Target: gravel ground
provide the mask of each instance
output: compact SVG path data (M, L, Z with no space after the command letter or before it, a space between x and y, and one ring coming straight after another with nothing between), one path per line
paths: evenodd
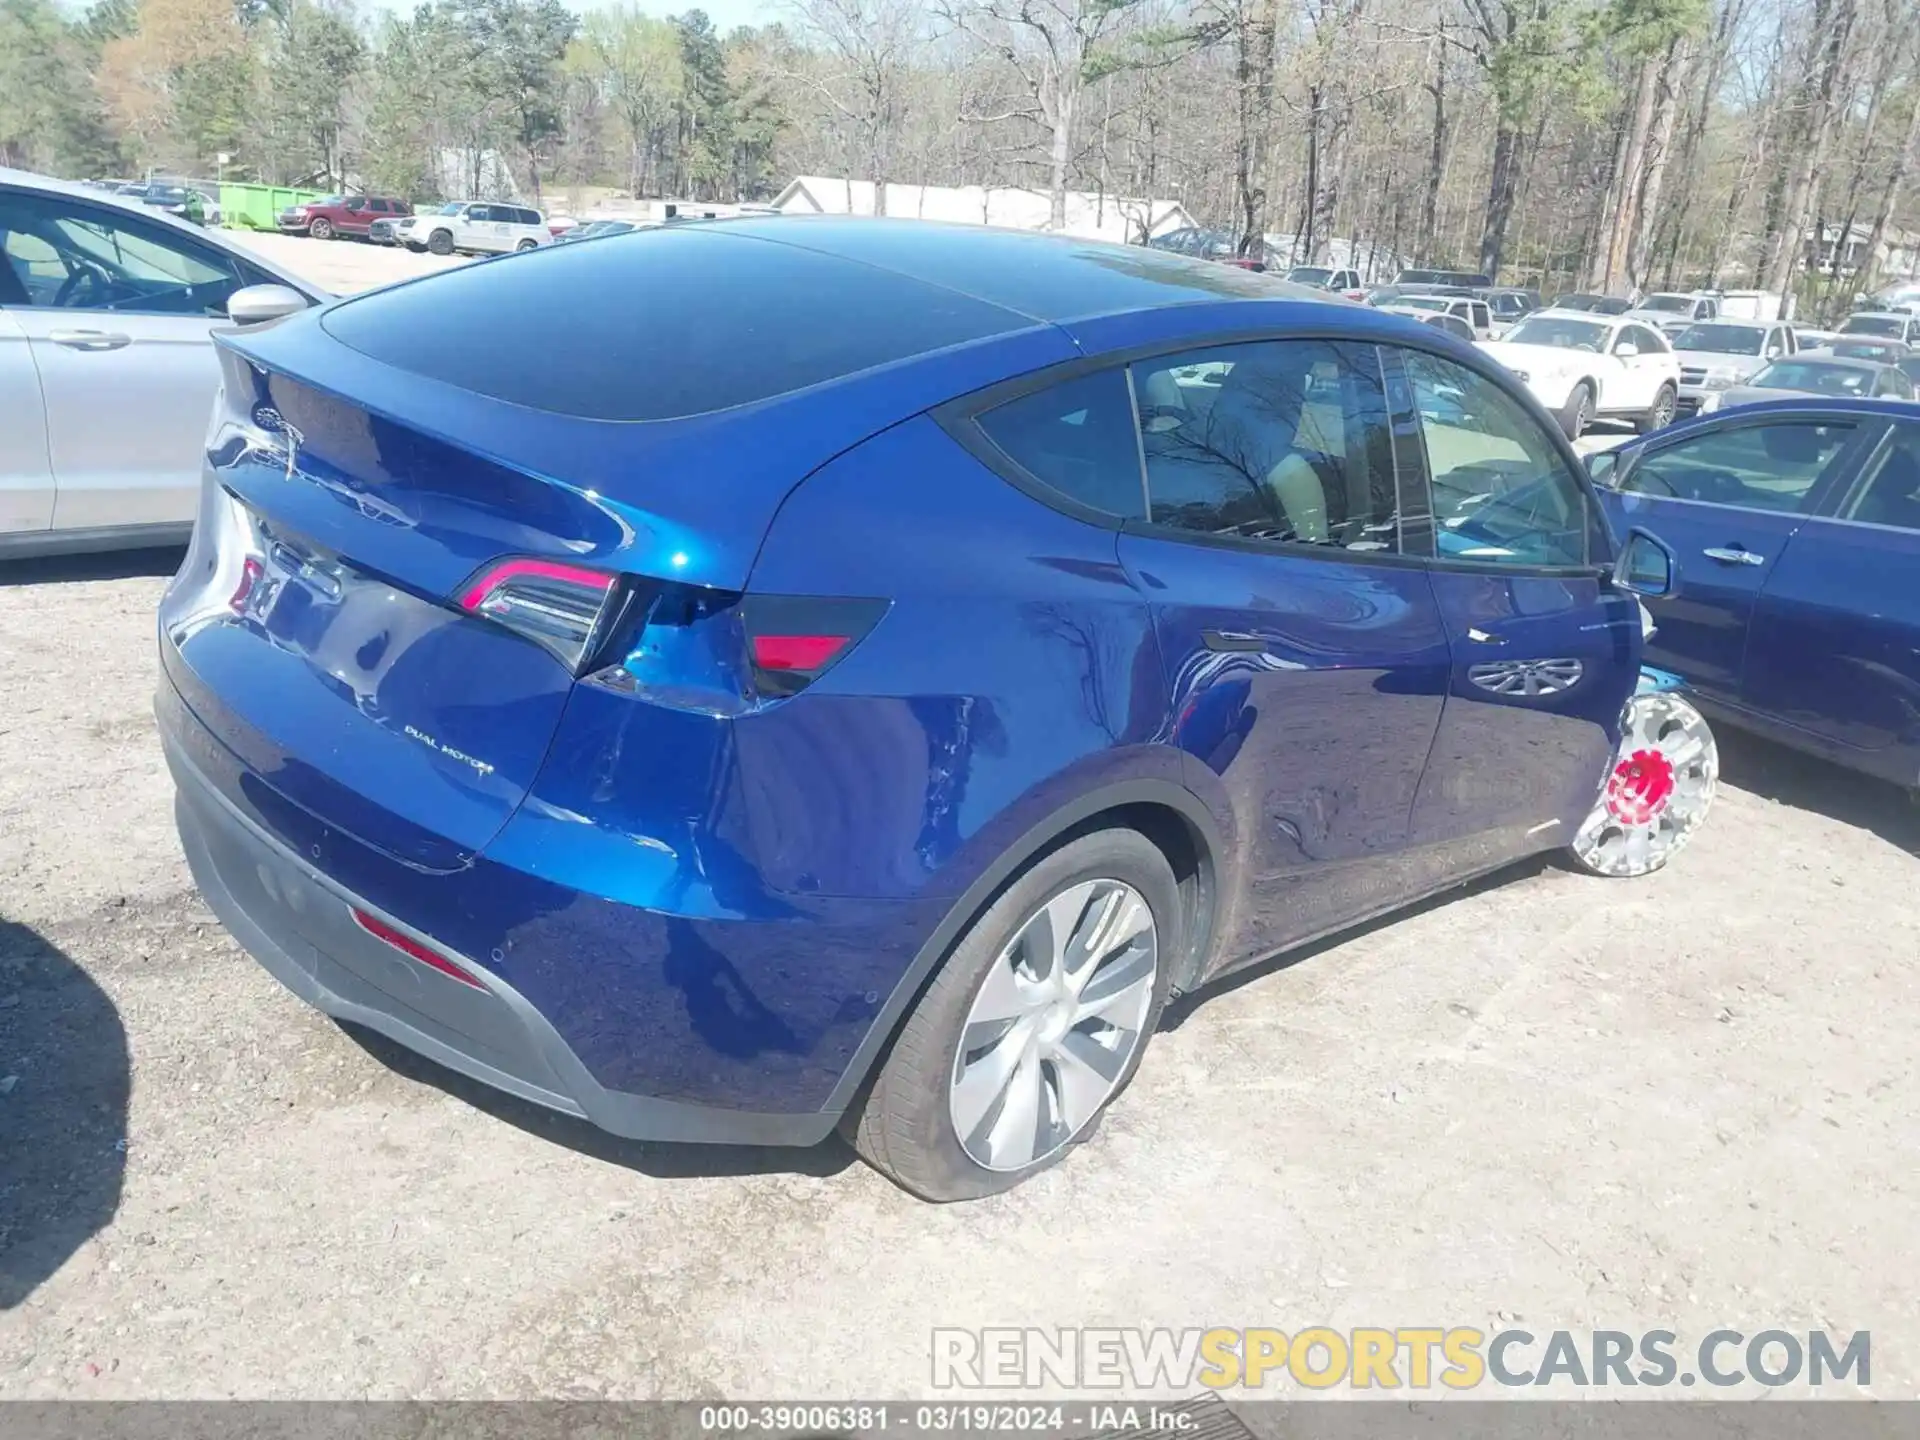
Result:
M467 257L441 257L353 240L318 241L303 236L235 230L221 232L228 238L338 295L351 294L469 263Z
M1920 827L1902 796L1760 745L1730 742L1720 808L1677 867L1644 882L1604 882L1533 866L1253 976L1174 1019L1100 1136L1066 1165L1010 1196L959 1208L921 1206L833 1147L798 1153L636 1146L482 1091L371 1038L360 1040L288 996L228 940L193 893L171 826L169 785L151 728L151 614L175 555L22 564L0 572L0 644L10 684L0 723L0 1376L0 1397L904 1396L928 1392L932 1327L994 1325L1445 1325L1670 1328L1696 1340L1713 1327L1872 1330L1875 1394L1920 1396L1913 1022L1920 929L1911 897Z

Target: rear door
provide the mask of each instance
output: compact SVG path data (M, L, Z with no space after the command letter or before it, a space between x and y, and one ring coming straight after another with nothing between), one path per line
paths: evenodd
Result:
M510 207L496 204L483 209L487 223L482 228L486 237L486 248L496 251L510 250L513 245L513 228L515 213Z
M1920 779L1920 422L1900 421L1877 439L1852 484L1834 487L1770 570L1752 615L1744 689L1745 703L1767 716L1806 731L1844 751L1879 752L1886 763L1860 762L1910 786Z
M37 368L25 333L10 314L18 297L24 293L6 255L0 252L0 416L6 417L0 425L0 534L46 530L51 524L55 495L48 448L44 404Z
M1647 602L1658 624L1647 650L1649 662L1682 675L1710 700L1739 705L1754 607L1772 571L1836 477L1846 472L1862 437L1857 422L1808 412L1745 417L1736 409L1721 420L1649 446L1628 459L1607 502L1619 533L1633 524L1647 528L1672 546L1678 563L1673 594Z
M1120 559L1150 602L1173 693L1176 734L1197 791L1231 806L1245 843L1246 908L1222 939L1222 964L1258 957L1383 908L1419 888L1407 878L1407 822L1442 707L1449 653L1423 567L1405 559L1382 376L1373 348L1318 340L1274 340L1161 355L1132 365L1151 517L1119 536Z
M56 492L52 528L72 529L188 522L193 515L203 442L219 372L209 338L214 325L224 325L227 298L257 276L231 256L161 224L67 197L0 191L0 225L9 261L24 280L29 303L8 310L32 353L43 393L48 454Z
M1449 358L1398 348L1389 351L1387 370L1405 436L1400 453L1422 479L1428 499L1410 516L1408 548L1424 555L1451 652L1445 708L1411 821L1410 842L1429 849L1440 875L1465 875L1569 839L1590 808L1617 744L1622 707L1637 683L1641 628L1635 599L1612 588L1605 569L1608 546L1591 490L1563 442L1494 380Z
M1602 408L1612 412L1633 412L1650 408L1661 383L1667 378L1667 367L1662 358L1667 353L1665 345L1654 335L1651 327L1631 324L1621 327L1614 340L1611 352L1620 363L1618 375L1609 385L1610 393L1603 397Z

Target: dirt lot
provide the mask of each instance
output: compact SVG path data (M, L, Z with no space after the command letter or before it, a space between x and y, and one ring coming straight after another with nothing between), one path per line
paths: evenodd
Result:
M234 230L222 233L276 263L336 294L350 294L470 262L462 257L442 257L351 240L316 241L305 237Z
M1669 1328L1694 1341L1714 1327L1871 1329L1875 1393L1920 1396L1914 1016L1920 1012L1920 914L1912 904L1920 829L1902 797L1770 748L1732 743L1720 809L1677 867L1647 882L1604 882L1534 867L1267 971L1177 1018L1099 1137L1065 1166L1008 1198L948 1209L918 1205L834 1147L800 1154L629 1145L472 1087L378 1042L360 1041L284 993L225 937L193 894L169 821L170 790L151 728L151 614L174 555L20 564L0 574L0 650L9 671L0 742L0 1307L0 1396L900 1396L927 1392L932 1327L992 1325L1444 1325Z

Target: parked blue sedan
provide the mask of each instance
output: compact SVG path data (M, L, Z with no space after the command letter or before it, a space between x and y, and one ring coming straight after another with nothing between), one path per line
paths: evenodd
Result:
M1648 600L1659 628L1647 647L1647 661L1685 676L1705 709L1720 719L1909 788L1920 782L1920 405L1888 401L1825 399L1774 402L1706 416L1588 459L1617 533L1641 526L1665 539L1677 553L1680 582L1670 596Z

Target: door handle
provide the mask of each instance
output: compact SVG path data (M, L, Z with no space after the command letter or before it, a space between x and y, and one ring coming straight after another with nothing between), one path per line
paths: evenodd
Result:
M124 333L82 329L74 330L63 329L49 332L48 338L53 343L69 348L92 351L103 351L121 348L131 344L131 336Z
M1202 632L1202 640L1208 650L1218 652L1249 653L1264 653L1268 648L1267 642L1258 636L1236 632L1227 632L1209 629Z
M1704 549L1702 553L1707 557L1723 563L1753 566L1764 565L1765 556L1736 545L1731 547L1711 547Z

